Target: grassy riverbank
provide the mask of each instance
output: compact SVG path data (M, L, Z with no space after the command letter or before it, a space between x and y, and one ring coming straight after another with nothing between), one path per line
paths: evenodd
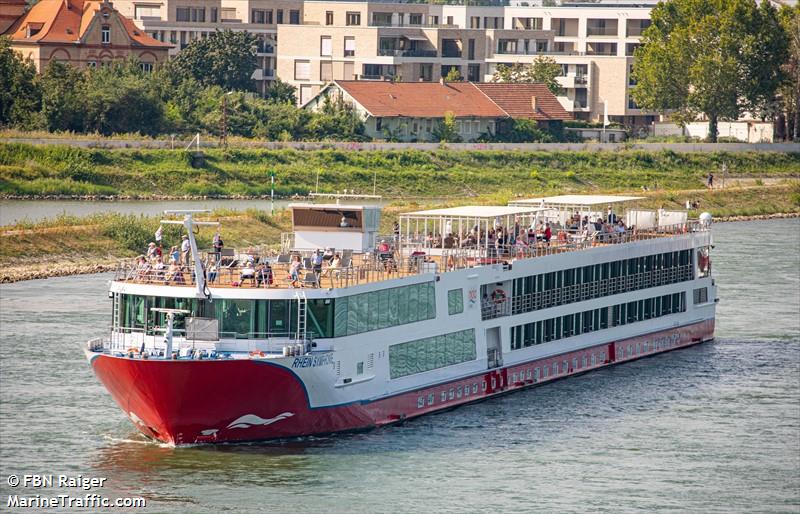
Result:
M727 164L729 181L742 177L800 178L800 153L648 152L629 150L614 152L552 152L416 150L391 151L291 150L273 150L239 149L206 151L203 167L193 169L188 152L174 150L87 149L54 145L0 144L0 195L15 197L76 196L170 197L193 196L226 197L259 197L270 193L269 172L276 172L276 193L283 196L305 194L316 189L327 192L350 190L371 194L375 183L377 193L389 197L418 196L461 198L497 193L514 194L638 190L645 188L661 190L701 188L708 173L713 171L721 181L721 164Z
M86 217L63 216L52 220L4 227L0 235L0 282L113 270L120 258L129 258L142 253L159 225L159 217L142 217L113 214L103 214ZM729 217L763 216L777 213L800 214L800 182L786 183L782 180L761 185L752 180L749 185L729 187L723 190L709 191L702 189L641 192L646 198L638 204L643 208L682 209L687 199L699 202L699 208L689 214L695 218L701 211L709 211L718 219ZM251 210L238 212L220 210L207 217L222 222L221 231L227 247L238 248L258 246L276 249L280 246L280 233L290 231L290 217L287 211L278 211L274 217L262 211ZM514 196L506 191L475 198L464 198L448 201L395 201L386 207L382 221L384 233L390 233L392 224L399 213L436 206L451 206L469 203L504 204ZM180 242L180 231L178 226L165 226L164 243L167 247ZM214 228L203 227L197 237L202 248L210 246Z

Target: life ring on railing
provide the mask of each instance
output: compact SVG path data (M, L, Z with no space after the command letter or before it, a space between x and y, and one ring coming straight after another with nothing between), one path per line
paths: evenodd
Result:
M506 298L506 294L504 290L499 288L497 288L492 292L491 297L492 301L496 304L499 304L505 302Z
M261 358L265 357L265 353L262 351L251 351L248 355L252 358L257 357L261 357Z

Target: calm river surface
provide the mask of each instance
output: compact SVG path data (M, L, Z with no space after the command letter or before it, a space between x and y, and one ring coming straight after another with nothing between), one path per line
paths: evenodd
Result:
M800 223L799 219L715 225L714 273L721 288L716 342L638 361L384 429L359 434L266 444L173 449L144 441L94 377L80 350L85 339L102 334L109 321L108 274L24 282L0 287L0 511L6 511L8 493L54 495L64 491L8 487L7 475L32 473L75 474L109 478L100 495L146 497L146 512L393 512L430 511L510 512L639 511L682 512L800 512Z

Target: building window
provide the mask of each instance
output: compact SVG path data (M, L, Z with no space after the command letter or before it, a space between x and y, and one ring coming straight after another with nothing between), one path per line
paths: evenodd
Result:
M636 103L634 99L630 96L628 96L628 105L627 103L628 109L640 109L640 108Z
M92 68L96 68L97 64L96 61L88 61L86 64L87 67Z
M468 81L473 82L480 82L480 64L468 64Z
M210 8L210 20L213 24L218 22L218 8L214 7Z
M460 289L448 290L448 311L449 315L459 314L463 312L463 291L459 288Z
M300 11L298 10L290 10L289 15L289 24L296 24L294 25L300 24Z
M333 79L332 66L332 62L320 62L320 81L332 81Z
M634 86L638 83L637 82L633 75L633 64L628 65L628 77L629 77L628 81L628 85L630 86Z
M153 63L148 63L142 62L138 64L140 65L139 66L142 71L146 73L151 73L153 70Z
M106 25L103 25L101 29L101 40L103 44L109 44L110 42L110 27Z
M325 24L330 26L334 24L334 12L332 11L326 11L325 18Z
M295 65L294 80L310 80L310 61L306 60L295 60Z
M355 38L353 37L344 37L344 57L354 57L356 49Z
M176 21L181 22L186 22L190 21L190 9L185 7L177 7L176 10Z
M454 25L454 20L453 16L447 16L446 20L446 24L449 25Z
M546 40L536 40L536 52L539 53L547 53L548 51L548 41Z
M360 26L361 12L346 12L346 26Z
M135 19L140 20L147 18L156 19L160 19L160 5L135 5Z
M432 77L433 63L421 63L420 66L420 74L419 78L423 81L428 82L432 82Z
M221 10L221 19L223 22L228 21L236 21L236 9L232 8L222 7Z
M273 24L273 14L272 10L268 10L254 9L251 14L251 23L262 24Z
M470 60L474 60L475 58L475 39L469 39L468 42L468 59Z
M284 22L284 13L283 9L277 9L276 14L276 23L279 24L283 24Z
M409 25L422 25L423 16L424 15L415 13L411 13L410 15L409 13Z
M474 16L470 17L470 28L473 29L479 29L480 27L480 17L478 16Z
M320 56L332 56L332 40L330 36L322 36L320 44Z
M437 15L432 15L434 16L429 16L429 21L431 25L435 26L439 24L439 16Z

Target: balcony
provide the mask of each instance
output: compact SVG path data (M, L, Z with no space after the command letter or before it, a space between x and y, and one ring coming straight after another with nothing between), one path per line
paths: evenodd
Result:
M584 101L571 99L564 97L556 97L563 108L569 112L588 110L587 103Z
M437 50L404 49L406 50L398 49L379 49L378 54L379 56L400 57L419 57L436 58L438 55Z
M570 89L573 88L587 88L587 77L584 75L568 75L564 76L557 77L559 84L564 88Z
M618 24L616 19L604 19L594 20L590 19L587 23L587 37L613 37L618 36Z

